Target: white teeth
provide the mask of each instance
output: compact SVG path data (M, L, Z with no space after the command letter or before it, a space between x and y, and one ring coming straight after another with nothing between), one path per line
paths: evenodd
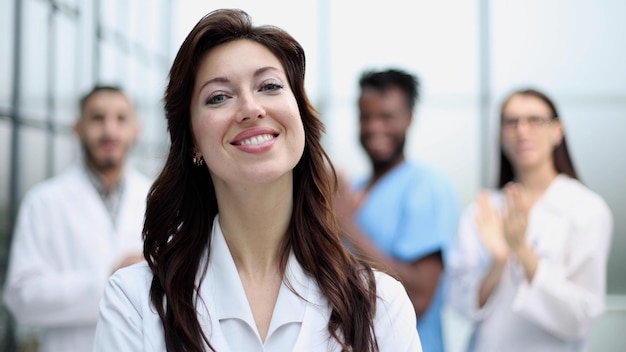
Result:
M244 145L257 145L272 139L274 137L270 134L265 134L263 135L255 136L251 138L242 141L241 144Z

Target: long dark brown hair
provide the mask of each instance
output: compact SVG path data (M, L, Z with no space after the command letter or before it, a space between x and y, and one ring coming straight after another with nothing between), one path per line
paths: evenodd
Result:
M554 148L552 157L556 171L559 173L565 174L575 179L578 179L572 160L569 153L564 132L563 137L561 142L558 146ZM510 94L503 102L500 109L500 120L502 122L504 110L506 106L512 97L520 95L534 97L544 102L550 108L552 119L560 119L555 105L551 99L544 93L535 89L529 89L516 90ZM510 161L500 146L500 168L498 186L500 189L509 182L515 179L514 171Z
M172 65L164 99L171 144L165 165L152 187L148 197L143 233L144 241L144 254L154 275L150 291L151 300L163 323L167 351L204 351L204 342L213 350L210 340L202 330L196 312L198 289L195 279L207 269L201 266L201 258L210 246L210 234L214 217L218 212L216 195L207 167L196 167L192 161L193 142L190 121L190 105L197 72L203 54L221 44L240 39L252 40L265 46L280 60L298 104L305 131L305 146L303 155L294 169L293 211L281 252L282 271L291 250L302 266L317 282L332 308L328 329L331 336L337 340L345 351L374 351L378 349L373 327L376 304L376 288L374 276L370 267L347 251L342 244L337 223L332 210L332 198L337 186L335 171L320 142L324 128L304 91L305 57L303 49L293 37L281 29L271 26L253 26L250 16L240 10L216 10L203 17L192 30L182 44Z

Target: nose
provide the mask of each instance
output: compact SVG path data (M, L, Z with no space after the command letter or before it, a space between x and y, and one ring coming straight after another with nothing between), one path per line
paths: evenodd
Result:
M105 134L109 136L113 135L118 128L119 125L117 117L113 114L111 115L107 115L105 119L104 120L104 130Z
M529 123L528 119L519 119L516 124L515 129L518 133L522 133L527 132L530 128L530 121Z
M251 93L247 93L241 95L239 99L239 105L237 115L237 121L241 122L265 117L266 112L258 97Z
M361 122L361 129L363 132L367 132L372 133L384 131L385 128L385 124L383 118L376 116L369 116L367 117L362 119Z

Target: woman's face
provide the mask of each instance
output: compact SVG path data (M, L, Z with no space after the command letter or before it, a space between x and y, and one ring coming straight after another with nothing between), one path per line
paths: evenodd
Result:
M289 85L285 71L277 57L263 45L250 40L237 40L217 46L206 53L200 62L191 103L191 124L195 147L194 151L202 155L216 185L222 182L229 184L260 184L273 181L291 173L303 154L305 139L304 130L296 99Z
M522 171L544 166L548 163L553 166L553 150L562 141L562 128L558 119L553 119L553 114L549 106L542 100L537 97L519 94L511 97L504 107L502 115L501 128L501 140L503 152L517 171Z

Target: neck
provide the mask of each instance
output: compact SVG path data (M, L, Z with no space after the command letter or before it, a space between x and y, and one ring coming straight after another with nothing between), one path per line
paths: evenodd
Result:
M399 157L390 162L384 163L373 163L373 176L365 190L368 190L374 185L385 175L394 168L406 160L402 154Z
M91 160L86 160L86 166L93 172L99 176L102 182L104 187L107 194L111 192L119 183L122 177L123 171L122 167L98 168Z
M293 205L293 185L291 175L288 180L253 188L237 185L230 187L216 184L216 192L220 217L220 225L240 275L249 275L259 278L275 276L279 268L282 245L290 222Z
M551 163L545 163L544 165L526 170L518 170L516 173L516 180L523 185L533 198L538 198L543 194L557 176L559 174Z

